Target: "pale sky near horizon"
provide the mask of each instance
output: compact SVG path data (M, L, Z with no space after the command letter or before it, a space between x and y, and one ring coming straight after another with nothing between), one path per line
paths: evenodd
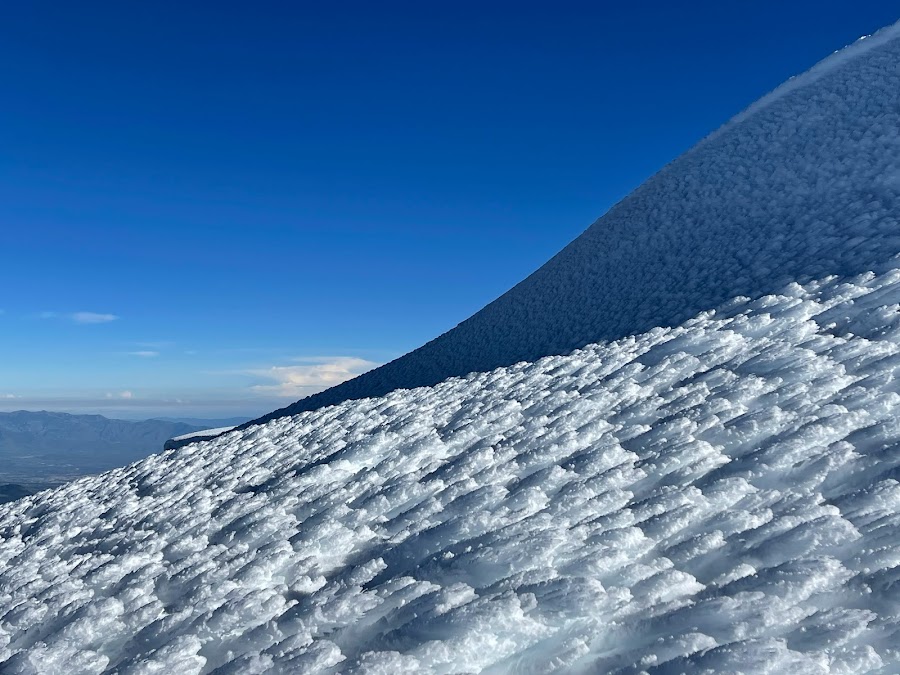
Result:
M643 180L763 94L841 47L900 18L900 8L889 2L765 2L511 3L343 3L311 8L305 3L18 3L5 8L0 28L0 85L5 94L0 116L0 370L0 410L47 409L135 418L257 416L392 359L451 328L532 272Z

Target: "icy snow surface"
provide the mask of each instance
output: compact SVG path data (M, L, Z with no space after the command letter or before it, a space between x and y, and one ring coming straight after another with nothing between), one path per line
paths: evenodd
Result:
M488 673L724 671L818 673L900 671L900 268L881 273L786 287L780 295L737 301L682 325L484 373L284 418L185 447L0 508L0 668L5 673Z
M833 55L803 75L793 78L658 173L618 204L542 268L493 303L439 338L387 365L265 417L272 418L356 398L381 395L395 389L435 384L447 378L568 351L588 344L643 332L658 326L673 326L738 295L754 297L776 292L787 283L877 270L900 249L900 26L894 25Z
M174 437L172 441L180 441L195 438L203 438L217 436L230 431L236 427L233 426L229 426L223 427L202 430Z

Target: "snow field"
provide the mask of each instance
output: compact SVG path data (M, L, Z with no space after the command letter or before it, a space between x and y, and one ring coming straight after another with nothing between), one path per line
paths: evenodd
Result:
M195 444L0 507L0 668L5 673L335 673L758 672L847 673L900 670L897 633L900 623L900 378L900 268L881 274L790 285L777 295L737 300L679 326L416 389L299 414Z

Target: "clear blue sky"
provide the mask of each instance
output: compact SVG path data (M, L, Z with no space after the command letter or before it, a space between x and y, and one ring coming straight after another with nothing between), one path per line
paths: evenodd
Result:
M0 323L0 408L100 411L114 416L259 414L367 367L394 358L457 324L535 269L643 180L762 94L844 45L900 18L896 2L748 2L337 3L255 2L8 2L0 15Z

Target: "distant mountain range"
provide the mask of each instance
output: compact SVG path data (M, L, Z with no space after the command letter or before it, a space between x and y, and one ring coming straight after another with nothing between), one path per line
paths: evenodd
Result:
M196 418L158 417L151 420L152 421L181 422L180 423L197 426L203 429L218 427L227 427L238 426L252 419L248 417L235 417L214 419Z
M129 464L161 450L166 440L173 437L214 427L229 426L246 421L247 417L222 420L187 419L183 420L162 418L138 421L112 419L97 415L77 415L55 412L16 411L0 414L0 504L76 478Z

